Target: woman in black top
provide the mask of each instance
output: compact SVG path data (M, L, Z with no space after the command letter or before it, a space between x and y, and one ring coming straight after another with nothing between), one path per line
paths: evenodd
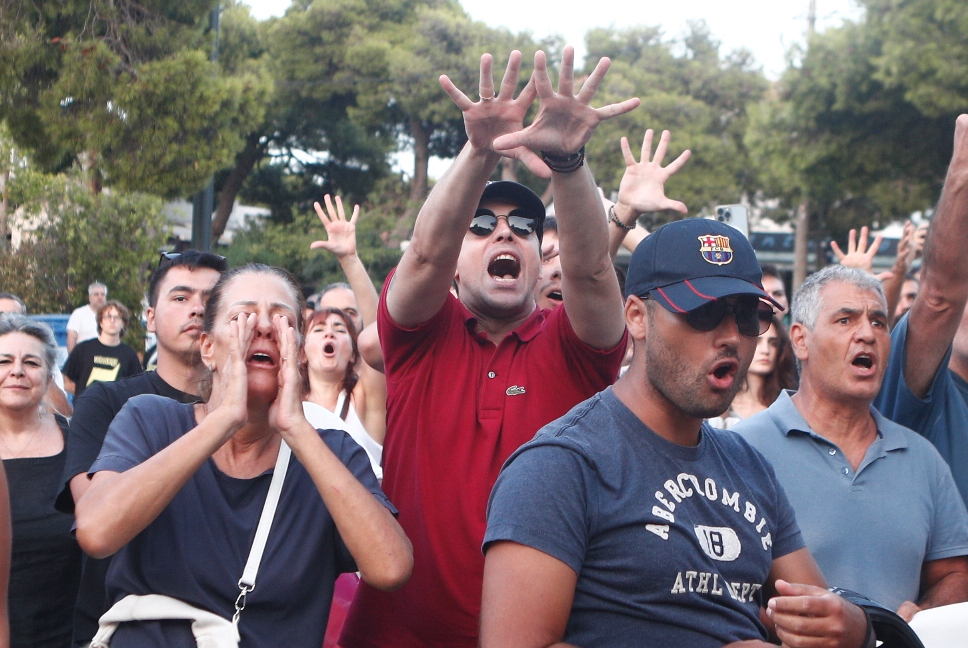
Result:
M18 314L0 314L0 453L9 486L13 535L9 593L10 643L11 647L66 648L71 644L72 617L80 573L80 549L70 532L74 517L54 511L54 503L64 465L67 420L46 411L41 404L52 376L56 347L50 327Z

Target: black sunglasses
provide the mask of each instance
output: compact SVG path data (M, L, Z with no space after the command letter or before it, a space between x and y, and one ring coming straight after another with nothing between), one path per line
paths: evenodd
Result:
M742 335L749 337L757 337L769 330L774 314L773 307L753 296L738 296L734 298L723 298L712 301L698 308L683 314L686 321L692 328L702 332L710 331L718 327L728 313L732 314L738 330Z
M509 227L513 233L521 237L525 238L535 233L537 228L537 221L534 217L526 215L522 210L513 210L506 216L498 216L488 209L480 208L476 213L470 224L470 232L478 236L485 237L490 235L495 230L499 218L505 218Z
M158 270L173 264L182 254L179 252L161 252L157 265L156 270ZM226 257L209 253L223 263L226 263Z

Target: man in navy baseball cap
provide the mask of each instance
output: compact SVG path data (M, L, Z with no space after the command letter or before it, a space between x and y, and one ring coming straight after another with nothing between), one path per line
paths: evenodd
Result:
M643 241L633 254L628 276L625 321L635 349L630 368L616 383L546 426L507 460L492 492L488 506L481 625L483 646L566 644L604 647L638 645L687 646L762 645L777 638L787 645L824 645L845 648L873 647L873 633L862 610L826 590L825 580L804 543L791 506L766 459L732 431L712 429L703 419L721 414L730 405L752 359L760 332L773 316L753 251L741 232L713 221L694 219L666 224Z
M769 302L782 310L782 306L766 293L762 286L762 273L754 252L747 239L736 229L713 220L696 218L673 222L658 229L637 247L630 263L626 284L626 295L650 296L671 312L686 313L706 305L714 300L731 295L752 295Z

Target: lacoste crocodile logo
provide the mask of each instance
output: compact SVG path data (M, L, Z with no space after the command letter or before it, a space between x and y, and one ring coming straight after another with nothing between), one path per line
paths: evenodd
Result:
M526 393L525 387L513 385L506 390L506 395L509 396L521 395Z

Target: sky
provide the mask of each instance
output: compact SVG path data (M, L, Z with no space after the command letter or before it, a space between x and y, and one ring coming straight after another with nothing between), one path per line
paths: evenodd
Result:
M688 20L704 19L713 37L721 42L721 54L741 48L750 49L756 62L770 79L778 78L786 66L786 56L792 45L804 44L810 0L648 0L644 1L626 0L559 0L553 3L542 0L460 0L470 17L494 27L504 27L515 33L530 31L535 38L558 34L575 47L578 59L584 56L584 33L594 27L661 26L667 38L674 39L686 34ZM863 15L855 0L816 0L816 27L818 31L838 26L845 20L858 20ZM252 15L260 20L283 15L291 0L242 0L252 7ZM413 157L408 151L395 155L395 167L409 173L413 167ZM429 170L431 178L438 178L449 164L445 161L432 158ZM494 52L495 58L504 59L507 54Z
M723 53L740 48L748 48L769 78L777 78L785 67L785 56L790 47L804 41L810 0L665 0L661 1L607 0L560 0L556 2L537 0L461 0L461 4L471 17L495 27L505 27L514 32L530 31L537 39L554 33L564 36L567 44L575 45L578 56L584 55L584 33L592 27L624 27L636 25L661 26L667 37L674 38L685 34L688 20L705 19L713 36L721 42ZM839 25L845 19L858 19L863 13L854 0L816 0L817 31ZM260 20L283 14L291 2L287 0L243 0L252 7L253 16Z

